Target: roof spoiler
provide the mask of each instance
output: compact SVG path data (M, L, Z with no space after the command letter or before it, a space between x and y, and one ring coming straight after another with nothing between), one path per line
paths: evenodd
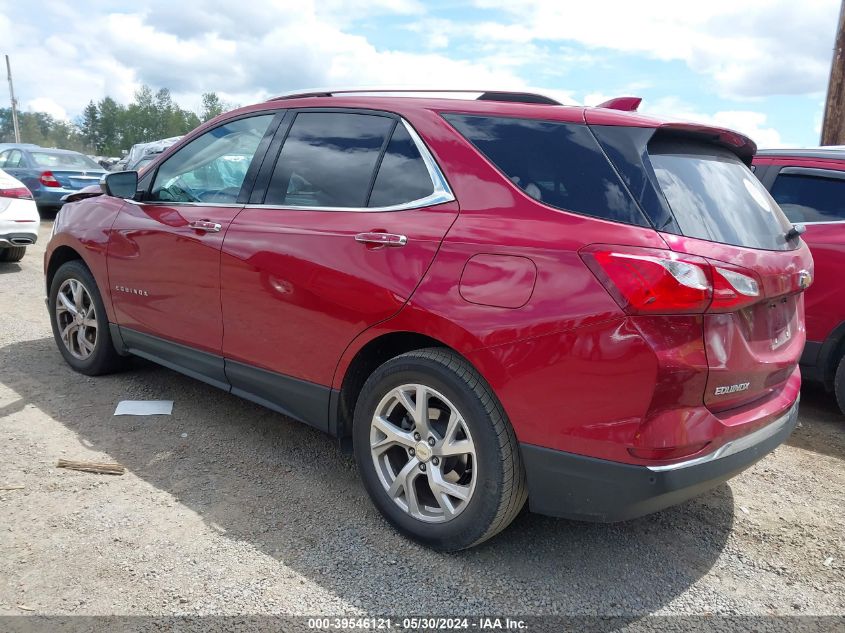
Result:
M626 96L609 99L595 107L631 112L637 110L642 101L641 97Z

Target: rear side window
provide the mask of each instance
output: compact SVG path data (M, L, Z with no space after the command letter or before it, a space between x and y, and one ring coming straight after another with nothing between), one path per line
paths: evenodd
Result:
M760 182L734 154L718 147L704 144L675 141L653 141L649 146L649 156L660 187L672 211L682 234L691 237L738 246L769 250L787 250L793 247L784 238L792 225Z
M404 125L400 123L396 127L382 159L369 201L368 207L385 207L419 200L432 194L434 189L427 167L417 147Z
M561 209L613 221L644 226L649 224L626 190L587 127L583 125L526 119L449 114L444 117L515 184L532 197L545 204Z
M301 112L296 117L285 141L271 179L265 199L265 204L300 207L366 207L374 173L383 148L395 125L395 119L381 116L349 113Z
M845 180L821 177L792 174L780 174L772 187L772 195L791 222L818 222L845 221Z
M9 150L3 154L3 160L2 167L7 168L17 168L21 166L22 158L22 153L18 150Z

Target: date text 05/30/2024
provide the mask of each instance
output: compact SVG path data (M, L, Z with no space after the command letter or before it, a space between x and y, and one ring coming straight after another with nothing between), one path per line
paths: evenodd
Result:
M527 625L524 620L506 617L407 617L403 618L381 617L317 617L308 619L308 629L325 630L480 630L527 630Z

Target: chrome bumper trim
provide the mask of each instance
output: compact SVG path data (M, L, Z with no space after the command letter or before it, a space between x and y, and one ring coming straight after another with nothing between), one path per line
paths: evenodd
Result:
M732 455L750 448L777 434L787 426L794 423L797 418L800 396L786 412L769 424L747 435L731 440L712 452L694 459L667 465L653 466L647 466L648 470L655 472L664 472L678 470L711 462Z

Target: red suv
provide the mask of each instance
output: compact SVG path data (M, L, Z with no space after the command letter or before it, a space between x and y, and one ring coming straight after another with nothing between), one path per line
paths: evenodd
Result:
M528 500L532 511L599 522L625 520L675 504L730 478L781 444L796 424L800 377L797 365L805 339L802 291L812 277L810 251L749 168L756 147L748 138L724 129L656 120L628 111L629 99L596 108L568 107L537 95L489 92L472 99L349 94L337 91L285 96L220 116L188 135L143 171L107 174L100 196L69 203L60 213L44 259L49 305L57 347L73 369L91 375L111 371L128 353L140 356L267 406L351 443L364 485L378 508L397 529L437 549L454 550L478 544L507 526Z
M754 162L755 172L790 220L807 228L803 238L811 248L815 263L816 282L806 299L807 317L807 341L801 360L802 375L808 380L820 382L835 393L840 408L845 414L845 285L839 277L845 270L845 148L818 148L820 149L768 150L759 152Z

